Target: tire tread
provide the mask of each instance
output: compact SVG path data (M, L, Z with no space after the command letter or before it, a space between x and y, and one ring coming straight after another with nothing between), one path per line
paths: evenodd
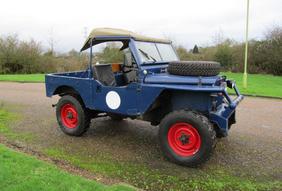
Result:
M211 61L172 61L174 62L170 62L167 69L168 73L175 75L188 76L214 76L219 74L220 72L220 63Z
M216 133L214 129L212 124L209 121L207 117L195 111L187 110L176 110L166 115L160 124L159 136L161 144L161 149L167 159L178 164L191 167L198 167L209 159L216 145ZM208 152L202 155L204 156L195 160L187 162L179 161L173 157L173 156L169 151L162 143L162 139L161 128L165 127L165 124L169 121L174 119L175 117L180 116L185 116L190 115L193 119L193 117L199 120L200 121L202 121L203 125L207 128L209 136L211 139L211 146L212 144L211 152Z
M68 94L70 95L65 95L61 97L57 105L57 112L56 110L57 116L57 120L58 118L59 112L59 108L58 108L63 101L67 100L71 102L75 101L76 100L80 105L82 109L84 120L83 118L84 124L84 126L79 128L79 129L73 132L67 131L66 132L65 127L61 125L58 119L58 122L63 132L69 135L74 136L81 136L89 129L91 121L91 112L85 107L83 102L81 98L77 95L73 94ZM70 101L71 100L73 101Z

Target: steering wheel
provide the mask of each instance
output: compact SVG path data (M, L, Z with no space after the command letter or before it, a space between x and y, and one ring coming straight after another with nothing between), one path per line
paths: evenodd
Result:
M126 66L124 63L121 67L121 71L124 73L128 73L132 71L133 70L130 70L132 67ZM125 72L125 68L129 68L130 69L126 71Z

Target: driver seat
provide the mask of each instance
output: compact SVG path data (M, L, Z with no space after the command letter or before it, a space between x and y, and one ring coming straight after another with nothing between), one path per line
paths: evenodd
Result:
M123 67L124 77L125 83L128 84L132 82L135 82L137 79L137 71L135 70L136 68L133 63L132 60L133 58L131 53L128 49L126 52L125 50L124 59Z
M110 64L99 64L97 65L93 65L93 73L94 79L95 79L102 83L103 85L108 86L116 86L116 82L114 73L112 72L112 68Z

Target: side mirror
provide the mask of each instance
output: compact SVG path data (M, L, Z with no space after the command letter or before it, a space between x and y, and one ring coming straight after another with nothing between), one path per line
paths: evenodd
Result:
M130 51L126 51L124 55L124 65L130 67L132 67L132 55Z

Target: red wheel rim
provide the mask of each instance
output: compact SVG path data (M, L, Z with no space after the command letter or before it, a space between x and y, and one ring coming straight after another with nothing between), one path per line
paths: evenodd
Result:
M168 142L170 147L176 154L180 156L185 157L193 156L200 149L201 143L201 139L199 134L197 130L191 125L187 123L175 123L175 124L171 126L168 132Z
M78 122L78 114L76 109L72 104L68 103L64 105L61 108L61 119L64 126L68 128L75 128L77 126Z

